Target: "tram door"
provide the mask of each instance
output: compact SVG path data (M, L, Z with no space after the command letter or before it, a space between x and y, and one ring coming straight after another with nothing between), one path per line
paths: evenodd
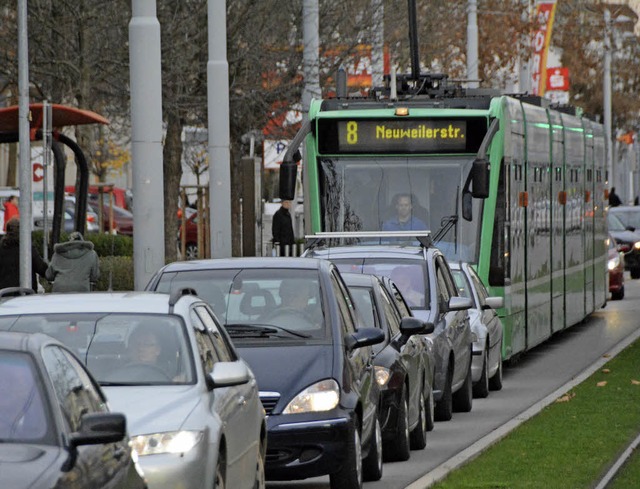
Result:
M552 156L550 186L550 199L551 215L550 238L551 285L550 290L552 313L551 329L553 334L565 327L565 277L564 272L565 266L564 243L564 222L566 203L566 194L564 190L564 162L565 154L564 141L565 137L560 114L554 111L549 111L549 120L552 133L552 147L551 152Z

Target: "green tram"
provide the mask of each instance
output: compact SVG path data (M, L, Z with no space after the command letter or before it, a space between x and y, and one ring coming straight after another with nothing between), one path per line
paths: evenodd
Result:
M341 98L311 101L308 120L291 143L281 167L280 194L283 199L294 198L299 147L304 148L303 175L306 235L321 232L382 231L395 212L394 199L403 194L410 194L412 216L424 224L448 259L472 263L492 295L505 297L504 306L499 312L504 325L503 359L508 359L543 342L554 333L577 323L605 304L607 298L605 196L605 143L603 126L568 110L551 109L538 97L493 95L493 96L413 97L369 100Z

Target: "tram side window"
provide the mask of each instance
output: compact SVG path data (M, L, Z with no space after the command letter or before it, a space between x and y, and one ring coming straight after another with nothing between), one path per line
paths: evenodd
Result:
M505 286L505 278L508 277L510 268L508 263L507 246L505 241L508 234L507 211L507 192L506 185L505 168L511 167L509 163L503 160L501 166L496 200L495 219L493 231L490 261L489 278L489 284L492 286Z

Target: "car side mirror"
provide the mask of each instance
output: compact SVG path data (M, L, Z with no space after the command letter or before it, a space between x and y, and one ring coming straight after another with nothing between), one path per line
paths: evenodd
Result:
M460 297L451 297L449 301L448 308L449 311L456 311L467 310L473 307L473 303L470 298Z
M384 341L385 335L383 331L377 328L362 328L353 333L345 336L345 344L348 350L351 350L380 343Z
M85 414L81 419L80 428L78 432L74 432L71 436L69 442L72 447L84 445L88 445L112 443L122 441L126 434L126 419L124 414L118 413L95 413L93 414Z
M417 318L413 317L405 317L401 319L400 330L403 335L408 337L413 335L420 334L428 334L432 332L434 328L433 323L423 321ZM431 327L431 331L427 331L429 326Z
M248 368L244 362L240 361L235 361L233 362L219 362L215 363L212 370L207 377L207 386L211 389L221 387L225 387L244 384L250 381L250 373Z
M495 296L493 297L487 297L485 300L485 304L484 309L489 309L487 308L495 309L499 309L503 307L504 307L504 298L502 297Z

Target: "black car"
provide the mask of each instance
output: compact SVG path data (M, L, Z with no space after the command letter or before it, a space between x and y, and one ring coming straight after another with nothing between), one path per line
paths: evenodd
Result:
M126 433L126 420L123 414L109 412L106 400L100 388L79 360L62 344L47 335L10 332L0 332L0 487L13 489L28 488L34 489L55 488L93 489L98 487L114 489L147 487L134 462Z
M179 262L164 266L152 279L146 289L169 293L189 286L212 306L216 315L225 326L240 354L249 363L257 378L262 402L268 416L266 471L268 480L293 480L329 474L332 489L361 488L363 479L378 480L382 475L382 437L378 410L380 395L372 367L373 355L371 346L384 341L384 332L374 327L359 327L357 313L351 296L337 268L325 260L294 258L238 258Z
M616 213L611 211L618 208L611 208L607 216L607 221L609 233L616 241L618 250L624 253L625 270L630 272L631 278L636 279L640 278L640 234L634 226L625 224L622 219L626 217L627 219L634 214L627 212L622 212Z
M374 346L374 369L377 382L381 390L381 401L380 412L383 441L383 453L385 461L400 460L408 460L410 456L410 449L424 449L427 441L427 415L427 406L431 405L432 393L428 371L429 365L425 363L426 355L426 345L418 335L432 333L434 328L432 323L426 323L414 317L401 317L394 300L378 277L367 274L344 273L343 277L356 304L356 308L363 317L364 324L373 324L384 332L386 341Z
M468 310L472 305L471 299L460 297L448 264L441 250L428 244L410 244L359 244L330 247L325 245L310 247L303 256L327 259L336 264L341 272L368 273L391 278L396 284L412 310L415 317L434 324L436 330L426 337L432 342L435 364L434 397L436 401L435 415L437 420L451 420L453 411L468 412L472 410L472 374L471 370L472 340Z

